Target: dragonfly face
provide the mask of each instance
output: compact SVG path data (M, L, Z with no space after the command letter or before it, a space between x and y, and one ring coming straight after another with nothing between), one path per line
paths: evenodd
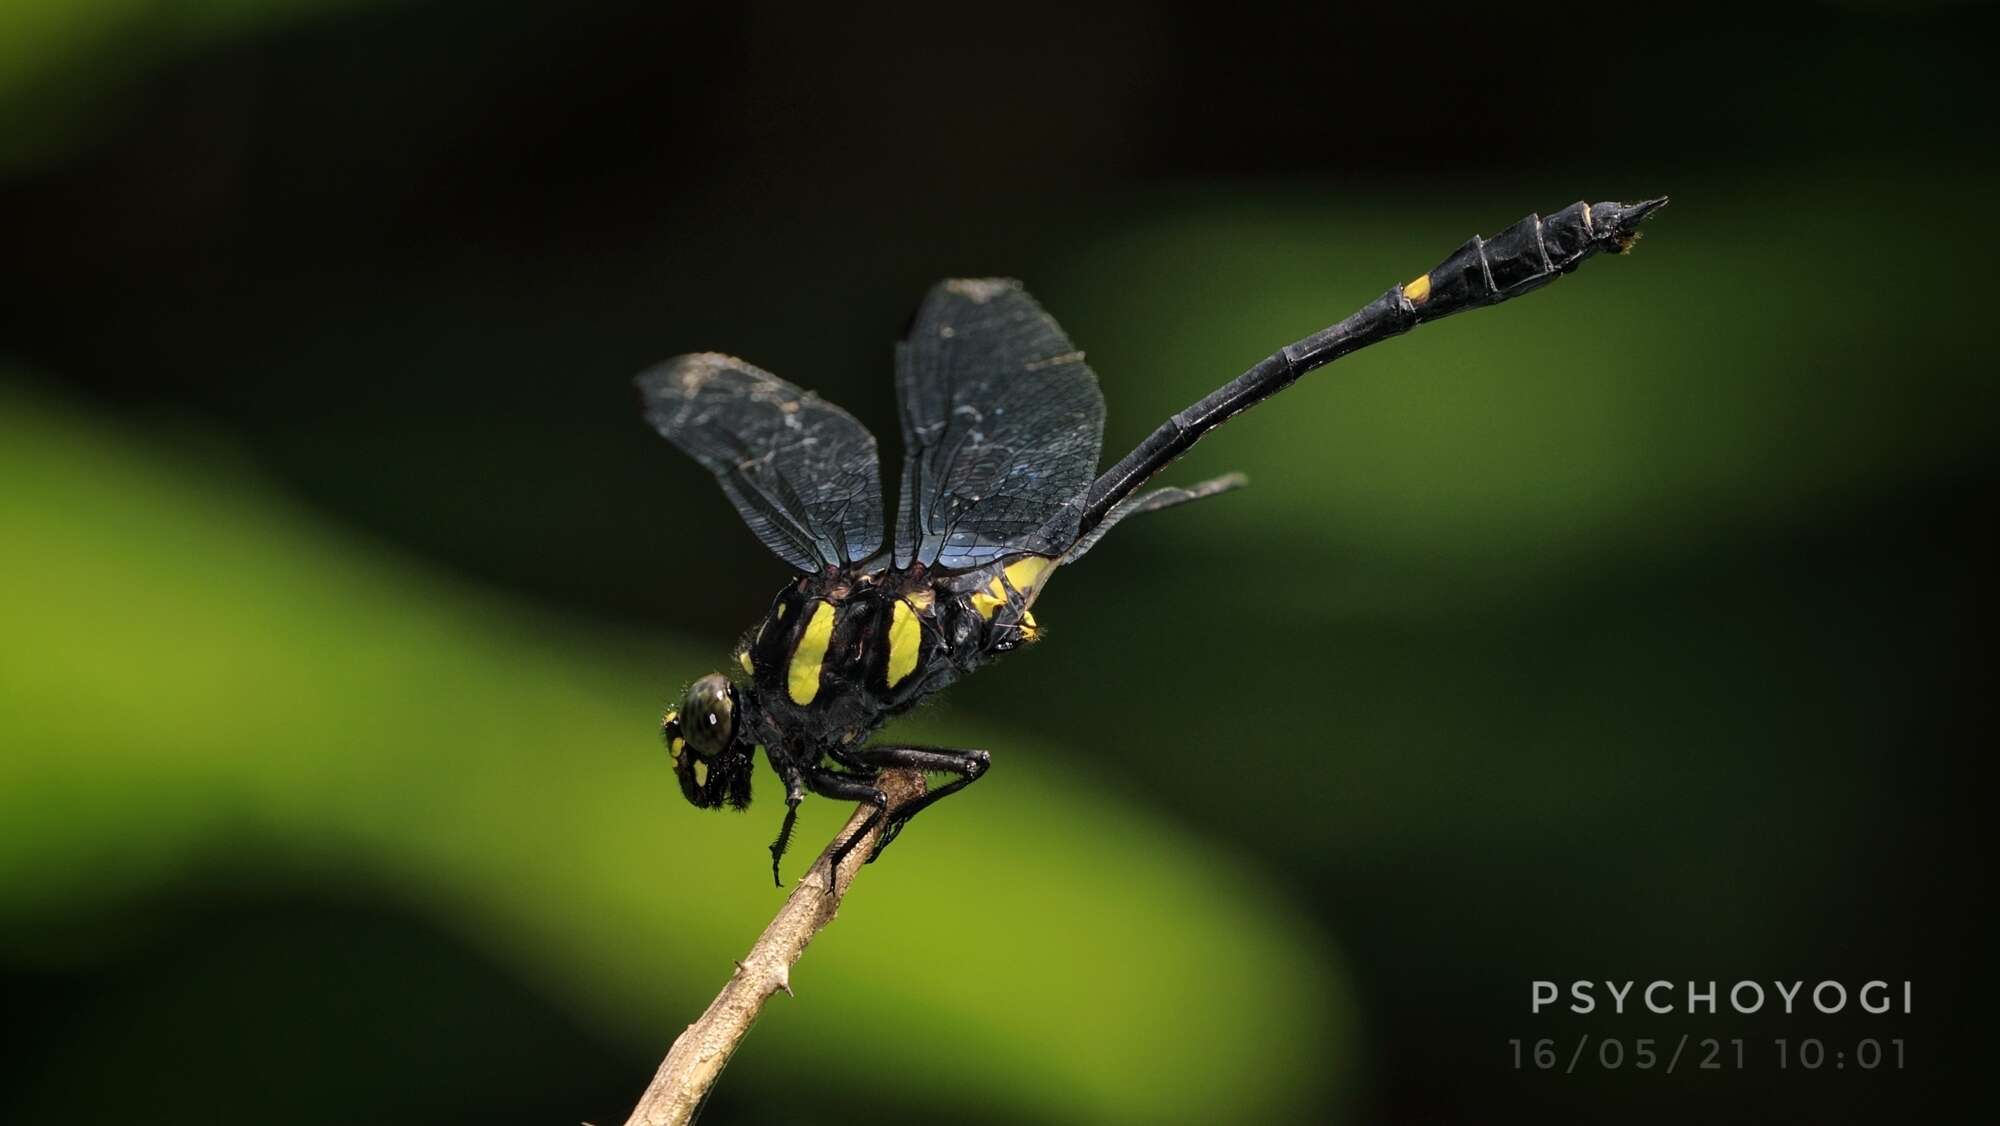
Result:
M661 729L683 792L690 803L702 808L718 808L726 802L739 810L748 806L754 745L737 719L740 710L737 689L721 674L709 674L691 684L680 707L665 714Z
M1235 474L1188 488L1137 489L1214 427L1346 353L1458 311L1498 303L1537 289L1601 251L1624 252L1659 201L1573 205L1545 218L1531 215L1490 240L1475 237L1431 271L1390 290L1344 321L1285 347L1165 422L1124 459L1098 474L1104 406L1094 375L1061 329L1014 281L948 280L932 289L896 351L896 381L905 451L893 540L887 543L876 439L842 409L739 359L712 353L681 356L638 377L645 417L661 434L712 472L754 535L799 572L735 656L735 672L701 677L662 724L682 792L697 807L747 806L754 749L760 745L786 788L787 817L772 850L775 870L806 792L875 804L876 811L852 843L888 813L874 776L886 767L956 774L955 780L898 809L883 830L878 853L918 811L982 776L987 752L870 744L867 737L888 719L994 658L1040 636L1030 607L1056 568L1077 561L1124 517L1223 492L1244 482Z

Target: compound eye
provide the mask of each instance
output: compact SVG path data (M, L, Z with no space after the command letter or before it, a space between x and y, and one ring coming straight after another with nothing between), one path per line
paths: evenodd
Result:
M689 689L678 719L680 733L693 753L700 758L712 758L722 753L730 744L733 734L734 691L725 676L712 674L696 681Z

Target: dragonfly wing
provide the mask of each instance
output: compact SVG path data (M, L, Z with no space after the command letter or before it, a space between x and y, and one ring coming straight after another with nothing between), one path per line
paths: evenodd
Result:
M860 562L880 550L884 528L877 440L851 415L813 394L741 360L713 353L678 356L636 378L647 420L660 434L712 472L752 532L779 557L805 572Z
M1118 523L1129 516L1159 510L1242 487L1249 482L1243 473L1231 473L1187 487L1166 486L1128 497L1110 510L1104 520L1078 540L1069 550L1063 561L1071 564L1081 558L1093 547Z
M927 295L897 353L897 384L906 450L895 549L897 568L916 562L949 570L977 567L1012 553L1059 556L1076 540L1083 501L1097 469L1105 410L1095 376L1062 330L1014 280L958 279L940 283Z

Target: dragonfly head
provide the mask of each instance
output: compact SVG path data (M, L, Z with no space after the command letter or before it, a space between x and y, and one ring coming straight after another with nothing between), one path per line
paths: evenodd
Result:
M746 808L751 798L750 782L754 749L741 718L736 689L724 675L711 673L690 684L680 708L667 711L662 721L662 735L672 757L682 791L691 804L701 808L719 808L726 803L738 810Z

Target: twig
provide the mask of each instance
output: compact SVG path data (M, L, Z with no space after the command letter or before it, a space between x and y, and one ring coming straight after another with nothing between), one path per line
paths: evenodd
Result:
M819 931L830 923L881 831L879 825L850 852L836 875L833 894L826 894L828 861L837 846L858 830L872 807L863 804L812 865L703 1015L677 1038L627 1122L627 1126L682 1126L689 1123L771 995L781 990L790 995L789 970ZM909 771L883 771L876 784L886 793L890 813L925 792L923 775Z

